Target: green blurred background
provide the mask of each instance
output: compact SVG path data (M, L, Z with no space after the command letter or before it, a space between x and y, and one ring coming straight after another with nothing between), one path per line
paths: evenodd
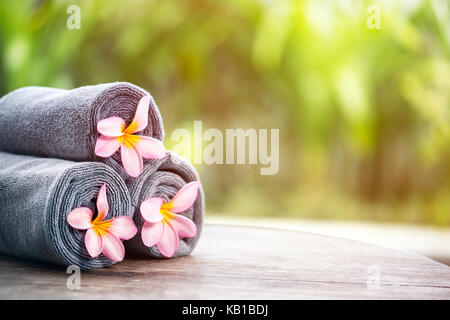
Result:
M208 213L251 217L256 216L397 221L448 226L450 218L450 5L448 0L359 1L229 0L155 0L17 1L0 0L0 95L22 86L39 85L66 88L112 81L129 81L147 89L154 96L163 116L166 129L166 146L170 149L175 144L169 137L175 128L193 129L193 120L203 120L203 128L280 128L280 170L276 176L260 176L258 166L242 165L198 165L207 196ZM81 30L71 30L66 27L67 6L77 4L81 10ZM373 3L381 9L381 29L369 30L365 24L370 15L366 10Z

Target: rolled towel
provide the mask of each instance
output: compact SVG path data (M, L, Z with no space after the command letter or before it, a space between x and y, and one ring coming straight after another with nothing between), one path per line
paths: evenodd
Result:
M104 164L92 162L78 162L49 158L40 158L0 152L0 253L31 260L67 266L72 265L77 265L83 270L109 266L114 263L102 255L92 259L85 248L84 239L85 232L73 229L66 221L67 214L75 208L83 206L95 209L95 203L98 192L103 183L107 183L107 196L109 204L108 220L117 216L128 216L132 215L130 195L124 181L119 174Z
M149 248L144 245L141 236L142 227L145 221L142 216L140 210L140 206L146 199L154 197L161 197L167 202L185 185L190 182L200 180L197 172L190 163L175 153L169 151L164 159L155 160L145 166L142 174L136 179L127 179L127 185L130 191L132 206L134 209L134 214L133 218L138 228L138 235L124 244L128 252L133 252L139 255L144 255L156 258L164 258L155 245ZM197 232L195 237L184 238L180 239L179 247L173 256L174 257L189 255L195 247L199 239L203 224L205 207L204 200L204 194L202 188L200 187L197 198L191 208L181 214L193 221L197 228Z
M128 124L133 120L139 100L145 95L150 95L145 90L129 83L119 82L81 87L70 90L42 87L24 87L11 92L0 99L0 150L20 154L59 158L77 161L96 161L103 162L119 172L124 173L119 151L109 158L95 156L95 144L99 135L96 124L101 120L113 116L122 117ZM163 140L164 134L162 121L158 108L151 97L148 115L148 126L138 134Z

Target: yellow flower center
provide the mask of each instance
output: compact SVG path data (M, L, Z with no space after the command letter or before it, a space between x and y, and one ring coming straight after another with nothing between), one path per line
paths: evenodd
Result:
M171 201L162 204L160 210L161 215L163 216L166 221L170 219L170 215L168 214L172 208L173 207L173 203Z
M97 234L101 235L105 235L109 230L111 226L111 220L101 220L105 217L104 216L102 212L99 212L97 216L91 223L92 227Z
M128 127L127 128L123 128L122 131L125 134L132 134L135 129L136 129L138 125L137 121L132 121Z

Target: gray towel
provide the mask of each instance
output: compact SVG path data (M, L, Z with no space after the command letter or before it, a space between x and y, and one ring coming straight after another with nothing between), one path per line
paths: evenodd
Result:
M142 174L136 179L129 179L126 181L130 191L134 212L134 220L139 230L137 236L125 243L127 250L141 255L145 255L157 258L165 258L159 252L156 246L149 248L142 243L141 236L141 229L144 222L140 212L140 206L142 202L151 197L161 197L168 201L186 184L193 181L199 181L198 174L191 164L178 155L172 152L168 152L165 158L156 160L150 163L145 166ZM197 227L197 232L196 237L180 239L180 245L174 257L189 255L196 245L201 233L203 223L205 206L204 201L204 194L202 188L200 188L197 199L191 208L182 214L193 221Z
M79 161L95 161L104 162L122 174L124 173L120 158L120 152L116 152L112 157L108 158L97 157L94 152L96 141L99 135L97 128L98 121L113 116L121 117L129 124L133 119L140 98L144 95L150 95L146 91L134 85L122 82L80 87L70 90L41 87L24 87L11 92L0 99L0 150L14 153L57 158ZM151 97L148 127L138 134L152 137L162 140L164 136L162 120L158 108Z
M84 240L85 231L74 230L66 221L67 214L76 207L87 206L94 210L96 198L102 183L107 183L107 195L110 207L107 220L120 215L132 215L130 196L124 181L119 174L104 164L92 162L75 162L64 160L18 155L0 152L0 253L37 261L67 266L72 265L77 265L83 270L108 266L114 263L102 255L96 258L91 258L85 249Z

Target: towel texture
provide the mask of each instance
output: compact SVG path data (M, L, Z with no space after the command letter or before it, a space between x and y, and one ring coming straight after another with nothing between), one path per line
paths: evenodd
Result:
M97 157L94 151L96 141L99 135L97 131L97 123L101 120L109 117L116 116L123 118L128 124L132 121L139 101L144 95L150 95L145 90L131 84L123 82L112 83L81 87L71 90L42 87L26 87L18 89L0 98L0 150L13 153L65 159L79 161L96 161L103 162L122 174L126 176L120 160L120 152L116 152L112 157L106 158ZM164 136L162 120L158 109L152 97L149 112L149 126L138 134L154 137L162 141Z
M103 183L107 183L107 195L110 207L107 219L119 216L132 214L130 196L124 181L119 174L104 164L92 162L75 162L57 159L18 155L0 152L0 253L7 254L26 259L62 265L77 265L84 270L108 266L114 263L102 255L96 258L91 258L85 249L84 240L85 231L78 231L69 226L66 220L68 213L76 207L86 206L95 211L95 203L98 192Z
M132 206L134 209L134 220L139 230L138 235L134 238L126 243L126 248L132 252L157 258L165 258L159 252L156 246L149 248L144 245L140 236L142 227L144 220L141 215L140 210L141 203L147 199L153 197L160 197L168 201L186 184L193 181L199 181L199 175L189 162L172 152L168 152L165 158L156 160L150 163L145 166L142 174L136 179L128 179L127 184L130 191ZM180 239L180 245L174 257L184 256L190 254L195 247L197 243L201 233L203 223L205 206L204 201L204 194L202 188L200 188L197 199L191 208L182 214L193 221L197 227L197 232L196 237Z

